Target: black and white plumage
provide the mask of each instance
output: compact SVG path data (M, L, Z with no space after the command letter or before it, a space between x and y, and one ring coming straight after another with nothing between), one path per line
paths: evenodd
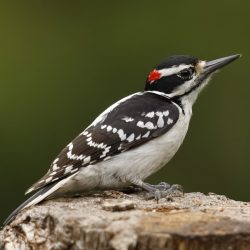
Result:
M152 70L147 79L144 92L139 92L124 98L112 105L96 118L93 123L64 148L54 161L46 175L33 185L26 193L37 192L16 209L7 219L4 224L8 224L21 209L34 205L45 199L97 189L116 188L133 184L151 191L153 187L143 182L143 180L166 164L174 155L182 143L187 131L192 112L192 106L200 92L207 83L210 76L216 70L239 57L237 55L206 62L190 56L176 56L168 58Z
M101 161L105 161L116 155L139 146L150 140L159 136L171 129L174 124L178 119L179 115L179 110L176 104L170 100L151 92L136 93L122 100L111 109L102 114L85 130L63 149L51 166L50 170L44 177L28 190L28 192L35 190L55 181L73 174L81 168L90 165L96 164Z

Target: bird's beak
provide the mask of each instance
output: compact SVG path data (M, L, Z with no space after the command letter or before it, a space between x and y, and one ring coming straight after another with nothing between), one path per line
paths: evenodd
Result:
M217 59L209 61L205 61L205 65L203 67L203 71L202 73L206 75L209 75L214 72L218 70L228 64L232 62L242 56L239 54L235 54L237 55L232 55L230 56Z

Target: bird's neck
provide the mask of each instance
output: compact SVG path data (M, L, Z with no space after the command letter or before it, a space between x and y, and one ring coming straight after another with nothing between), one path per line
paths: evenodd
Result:
M188 107L192 108L193 105L197 99L198 95L200 91L196 91L192 92L187 95L185 95L179 98L179 100L182 106L184 107Z
M197 98L200 93L205 87L208 83L210 79L211 78L208 78L200 84L199 84L197 88L193 89L194 90L183 95L175 97L178 101L182 107L185 113L187 112L188 113L192 114L192 107L195 102L196 102Z

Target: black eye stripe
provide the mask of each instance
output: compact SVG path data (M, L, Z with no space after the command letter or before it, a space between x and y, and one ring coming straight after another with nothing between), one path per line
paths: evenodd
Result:
M153 84L151 84L147 81L145 86L145 90L160 90L161 92L168 93L173 93L176 88L177 88L186 82L191 80L194 77L195 73L195 68L194 64L192 65L183 65L179 64L181 65L177 65L169 67L165 67L165 69L173 68L174 67L172 75L168 73L170 72L166 72L169 74L164 75L164 71L162 72L158 70L161 74L161 76L158 80L153 82ZM182 67L184 66L185 68Z
M192 67L184 69L178 73L177 74L178 77L185 80L190 80L192 77L194 73L194 68Z

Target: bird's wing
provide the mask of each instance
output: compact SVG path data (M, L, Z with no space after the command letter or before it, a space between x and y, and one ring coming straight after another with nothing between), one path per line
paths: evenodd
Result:
M60 180L78 171L80 168L95 164L109 159L113 156L143 144L148 141L165 133L175 124L179 117L180 107L165 97L149 92L139 92L123 99L112 105L106 110L86 129L64 148L52 164L47 174L31 187L26 193L36 190L58 180Z

